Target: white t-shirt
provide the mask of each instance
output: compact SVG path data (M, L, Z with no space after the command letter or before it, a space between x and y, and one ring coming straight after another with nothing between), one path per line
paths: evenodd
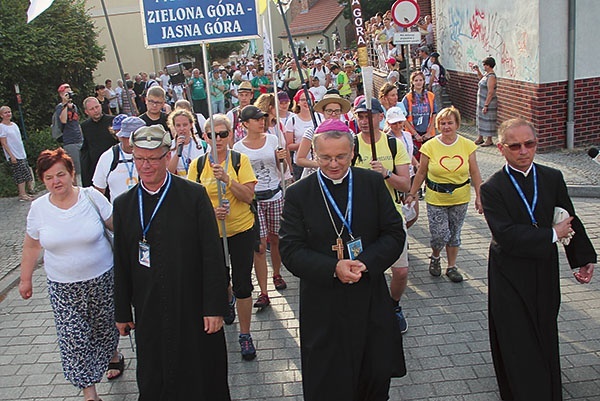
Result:
M327 92L327 88L322 84L320 86L316 87L310 87L309 90L314 96L315 98L315 102L317 102L321 100Z
M177 175L183 177L187 177L189 168L191 161L201 156L210 151L210 148L208 144L196 136L196 140L198 141L198 145L191 137L188 144L184 144L182 153L182 157L179 158L177 156L177 145L176 140L172 142L171 152L171 157L178 158L177 170L176 168Z
M162 88L166 91L168 91L169 87L169 83L170 77L168 74L163 74L157 79L160 81Z
M112 147L105 151L100 157L95 170L92 181L94 186L101 189L110 188L110 199L112 203L116 197L134 186L138 183L138 174L131 154L124 153L119 144L119 154L118 158L119 162L111 173L110 168L113 161L114 155Z
M27 158L20 131L19 127L14 123L11 122L9 126L0 122L0 138L6 138L8 148L10 149L16 159L21 160ZM9 154L4 150L5 155L7 160L11 160Z
M300 143L303 136L306 131L310 128L315 129L311 118L307 121L303 121L298 115L294 115L293 117L289 118L285 126L285 132L294 132L294 143ZM315 117L318 125L319 123L324 120L324 116L319 113L315 113ZM295 151L293 161L296 162L297 154Z
M412 158L414 150L414 145L412 135L411 133L406 131L402 131L402 138L398 138L401 143L405 146L407 153L410 159L412 160ZM411 162L411 164L409 164L409 173L410 177L412 177L417 173L414 171L414 167Z
M278 139L273 135L266 134L266 140L264 145L258 149L252 149L245 146L242 140L237 142L233 145L233 149L248 156L256 177L258 181L255 187L255 191L275 190L279 187L281 180L278 168L278 164L275 153L278 147ZM281 191L271 199L277 199L282 196Z
M104 234L104 227L98 214L83 191L88 193L98 207L104 221L112 216L112 205L100 192L92 188L80 188L77 203L70 208L66 210L57 207L51 203L47 194L33 201L27 219L27 234L32 238L39 241L44 250L44 266L48 279L55 282L66 283L85 281L98 277L113 268L113 253L110 245Z
M109 94L109 96L108 97L112 100L109 100L109 107L112 108L117 108L118 106L118 99L116 91L111 88L112 89L106 89L106 90Z
M439 85L440 69L439 65L437 64L432 64L430 70L432 71L431 74L431 78L429 79L433 78L434 73L432 72L435 71L435 77L433 83L432 81L432 85Z
M326 66L322 66L321 70L315 67L314 68L310 70L311 74L311 76L320 78L319 79L320 83L321 86L325 86L326 82L327 75L331 73L329 70Z

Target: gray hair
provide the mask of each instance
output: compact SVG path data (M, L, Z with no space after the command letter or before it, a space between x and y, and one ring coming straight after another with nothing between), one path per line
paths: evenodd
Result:
M501 143L505 143L506 133L509 130L523 126L526 126L530 128L533 134L535 139L537 139L537 133L534 125L530 122L522 118L513 118L503 122L498 129L498 141Z

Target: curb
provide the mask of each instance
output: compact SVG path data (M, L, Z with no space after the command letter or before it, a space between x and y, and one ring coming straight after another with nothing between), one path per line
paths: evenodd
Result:
M20 264L17 264L11 271L0 280L0 302L3 301L10 290L17 286L20 278L20 273L19 268Z
M582 185L567 185L568 192L570 197L593 198L600 198L600 186Z

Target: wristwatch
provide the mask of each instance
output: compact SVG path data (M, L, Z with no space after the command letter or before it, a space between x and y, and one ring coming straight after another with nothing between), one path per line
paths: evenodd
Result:
M383 178L387 180L388 179L392 176L392 172L389 170L387 170L387 173L385 177Z

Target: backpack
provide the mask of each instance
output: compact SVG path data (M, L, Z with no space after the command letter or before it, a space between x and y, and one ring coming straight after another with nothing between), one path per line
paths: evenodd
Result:
M111 172L115 170L117 167L119 163L126 163L129 161L125 160L120 160L119 144L116 144L111 147L113 155L113 158L108 172L106 176L106 180L108 183L108 177L110 176ZM104 194L106 198L110 200L110 187L107 185L106 189Z
M425 76L431 76L431 73L429 65L430 60L430 56L428 56L422 64L421 66L421 70Z
M440 75L438 79L438 83L443 87L447 86L448 82L446 71L446 69L440 64L438 64L440 68Z
M63 125L61 121L60 120L60 114L58 110L55 110L55 111L52 117L51 130L51 134L53 139L54 139L58 142L62 143L63 129Z
M388 146L392 156L392 163L394 163L397 152L397 141L395 137L385 134L384 134L387 138ZM351 161L351 165L354 166L357 160L362 162L362 157L360 156L359 149L359 144L358 135L354 135L354 146L353 157ZM403 193L400 192L394 189L395 199L396 203L402 203ZM393 164L392 172L395 173L395 165Z

